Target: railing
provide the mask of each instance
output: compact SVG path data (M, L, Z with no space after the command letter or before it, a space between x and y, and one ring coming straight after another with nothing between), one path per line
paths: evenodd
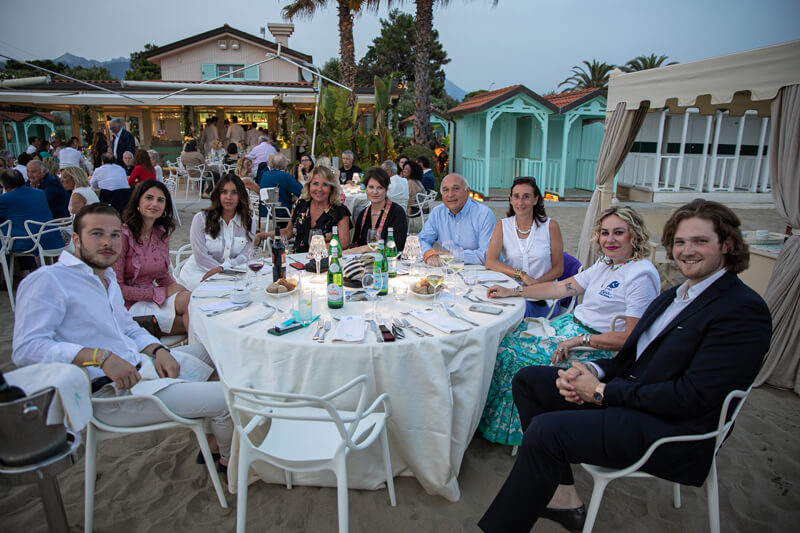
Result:
M513 166L514 170L513 177L525 176L537 178L542 177L542 161L525 158L517 158L515 157L513 161Z
M715 161L713 157L700 155L685 155L679 182L678 173L680 155L665 155L660 157L655 154L629 154L619 173L619 184L627 186L638 186L655 192L662 191L736 191L769 192L771 188L769 178L767 157L759 158L755 156L739 156L737 165L735 156L717 156Z
M469 185L470 189L488 196L489 188L488 180L485 173L485 162L484 158L472 157L462 157L464 167L463 170L463 175Z
M529 176L535 178L540 188L543 192L551 192L563 196L563 188L560 183L560 160L548 160L545 165L544 161L525 158L514 158L514 176Z
M576 188L592 191L595 189L596 181L597 159L590 159L578 158L576 166Z

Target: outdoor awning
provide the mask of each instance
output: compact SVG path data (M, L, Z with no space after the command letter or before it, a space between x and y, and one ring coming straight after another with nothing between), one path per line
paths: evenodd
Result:
M650 109L669 107L673 112L688 107L698 107L703 114L711 114L721 105L729 109L732 115L740 115L746 109L757 109L761 116L769 116L769 103L781 87L800 83L800 40L738 53L632 73L613 76L609 84L607 109L614 110L620 102L625 102L628 109L637 109L642 101L650 101Z
M95 92L74 92L62 93L38 91L0 91L0 101L10 103L17 103L41 105L80 105L103 106L117 105L122 106L181 106L179 105L218 107L240 106L271 107L277 93L265 94L240 93L230 94L179 94L163 100L158 99L162 94L125 92L125 94L142 101L143 105L118 95ZM309 103L313 104L313 94L308 95Z

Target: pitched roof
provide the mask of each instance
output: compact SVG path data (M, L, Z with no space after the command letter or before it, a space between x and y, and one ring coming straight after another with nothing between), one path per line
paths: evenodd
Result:
M558 109L559 113L562 113L580 105L598 96L605 96L608 91L604 88L587 88L574 91L568 91L557 94L545 95L543 98L545 99Z
M277 44L271 41L266 40L258 36L250 34L232 27L225 23L223 26L165 45L149 51L144 55L149 61L155 57L178 49L196 43L227 33L277 52L278 48ZM290 48L281 46L282 50L308 63L312 63L312 56L300 52Z
M16 122L21 122L29 118L34 115L38 115L47 120L54 122L55 118L52 114L44 112L39 111L35 111L31 113L20 112L0 111L0 118Z
M516 84L511 86L479 94L447 111L451 116L483 111L511 97L521 93L525 94L540 103L546 107L555 111L557 108L541 96L520 84Z

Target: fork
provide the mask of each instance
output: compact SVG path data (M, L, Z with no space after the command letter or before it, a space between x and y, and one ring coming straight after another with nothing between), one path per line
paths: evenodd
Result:
M476 296L465 295L465 299L475 303L479 303L493 305L503 307L512 307L515 305L511 304L503 303L486 300Z
M312 340L314 340L319 341L320 337L320 334L323 329L325 323L321 320L320 319L317 323L315 332L312 338Z
M238 328L243 328L262 321L268 320L276 311L273 307L265 316L264 316L243 324L238 325Z
M416 332L424 334L422 335L424 336L432 337L434 336L421 328L417 326L412 325L408 320L404 318L402 320L405 326L406 327L411 329ZM410 315L410 313L406 312L401 312L401 313Z

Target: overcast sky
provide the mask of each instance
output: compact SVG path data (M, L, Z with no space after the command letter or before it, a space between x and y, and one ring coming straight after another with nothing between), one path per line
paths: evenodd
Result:
M800 39L800 0L675 0L658 2L649 0L502 0L493 8L490 0L451 0L447 6L434 9L434 24L451 62L445 69L448 79L467 91L501 87L521 83L540 93L555 89L569 75L572 66L591 59L620 64L636 56L653 53L667 55L673 60L684 62ZM2 19L0 35L0 53L24 59L55 58L66 52L92 59L106 60L143 49L145 42L163 45L227 24L258 36L260 27L269 22L282 22L280 8L287 0L196 0L189 2L174 0L41 0L32 4L27 0L0 0ZM339 53L335 0L330 0L328 8L318 13L313 20L298 20L288 46L311 55L318 66ZM386 18L386 8L376 14L361 15L355 23L356 58L360 58L379 31L378 17ZM415 3L406 0L399 8L413 14Z

